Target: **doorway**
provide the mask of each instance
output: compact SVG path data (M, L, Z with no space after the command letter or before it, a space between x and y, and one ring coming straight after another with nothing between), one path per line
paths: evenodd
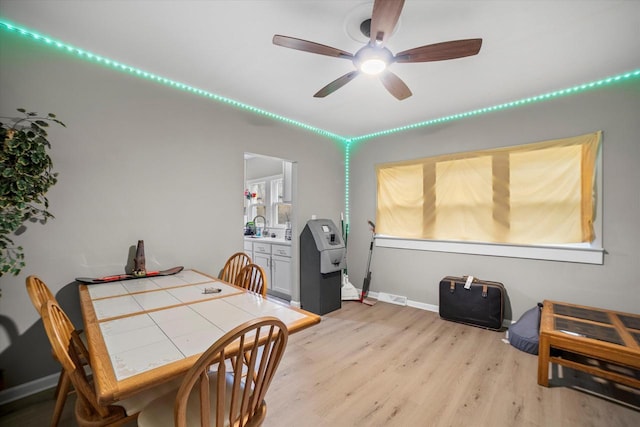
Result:
M295 278L295 266L298 262L297 243L292 238L296 232L296 215L294 195L295 180L294 161L253 153L244 153L245 170L244 175L244 221L245 225L244 248L255 264L262 266L266 277L268 294L290 301L297 301L299 292Z

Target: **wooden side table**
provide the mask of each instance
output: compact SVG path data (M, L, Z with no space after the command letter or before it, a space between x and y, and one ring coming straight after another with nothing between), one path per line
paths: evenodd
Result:
M632 387L640 389L640 315L613 311L561 302L545 300L541 318L538 363L538 384L548 387L549 363L554 363L584 372ZM607 370L600 364L588 364L565 357L562 352L584 356L606 363L611 363L626 369ZM561 350L560 355L551 355L552 349Z

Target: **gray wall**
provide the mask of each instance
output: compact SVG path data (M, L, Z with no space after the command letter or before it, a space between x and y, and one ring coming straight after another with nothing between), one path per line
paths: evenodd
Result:
M640 119L640 81L636 80L559 99L379 138L355 146L352 151L351 175L351 230L348 259L350 281L360 288L364 276L370 235L366 221L375 217L376 189L375 164L450 153L513 145L578 135L603 129L603 195L603 244L606 251L604 265L593 265L535 260L382 248L375 247L372 263L371 290L406 296L411 300L438 306L438 281L446 275L473 275L480 278L503 282L509 297L506 318L517 320L522 313L544 299L558 300L631 312L640 312L640 282L637 278L637 269L640 264L640 170L637 166L640 161Z
M245 179L250 180L283 174L283 161L288 159L283 159L268 157L257 156L246 160L245 165Z
M0 32L0 116L13 115L19 106L42 113L53 112L67 124L67 128L52 127L50 136L53 146L51 153L60 181L49 191L50 209L56 218L45 225L29 225L28 231L14 240L25 249L27 266L19 277L3 276L0 280L0 367L4 372L7 387L13 387L58 371L40 321L25 291L25 276L36 273L49 285L77 326L81 326L75 277L104 275L122 272L138 239L145 239L147 269L162 269L180 265L216 275L229 255L243 248L243 198L244 152L252 152L298 161L297 222L292 225L297 236L312 213L337 220L343 208L344 169L343 151L339 145L317 135L189 94L95 65L4 32ZM298 263L293 268L297 279Z

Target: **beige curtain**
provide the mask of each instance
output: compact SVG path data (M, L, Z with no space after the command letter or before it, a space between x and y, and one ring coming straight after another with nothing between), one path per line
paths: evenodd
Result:
M377 232L386 235L409 238L525 244L555 244L589 242L593 240L595 162L602 136L600 132L575 137L497 149L463 153L378 165L376 169L378 190L377 195Z

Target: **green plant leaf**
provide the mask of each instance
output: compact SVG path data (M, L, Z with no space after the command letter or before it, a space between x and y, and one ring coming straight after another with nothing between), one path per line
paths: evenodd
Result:
M49 204L45 195L49 188L57 182L57 173L52 173L52 161L46 150L52 148L45 130L52 122L66 127L52 112L45 117L41 117L37 114L18 107L17 111L26 116L21 118L10 118L10 124L0 123L0 135L2 144L0 151L0 220L0 276L7 272L16 275L25 267L25 255L22 247L15 247L9 236L26 231L25 221L45 223L50 218L55 218L48 210Z

